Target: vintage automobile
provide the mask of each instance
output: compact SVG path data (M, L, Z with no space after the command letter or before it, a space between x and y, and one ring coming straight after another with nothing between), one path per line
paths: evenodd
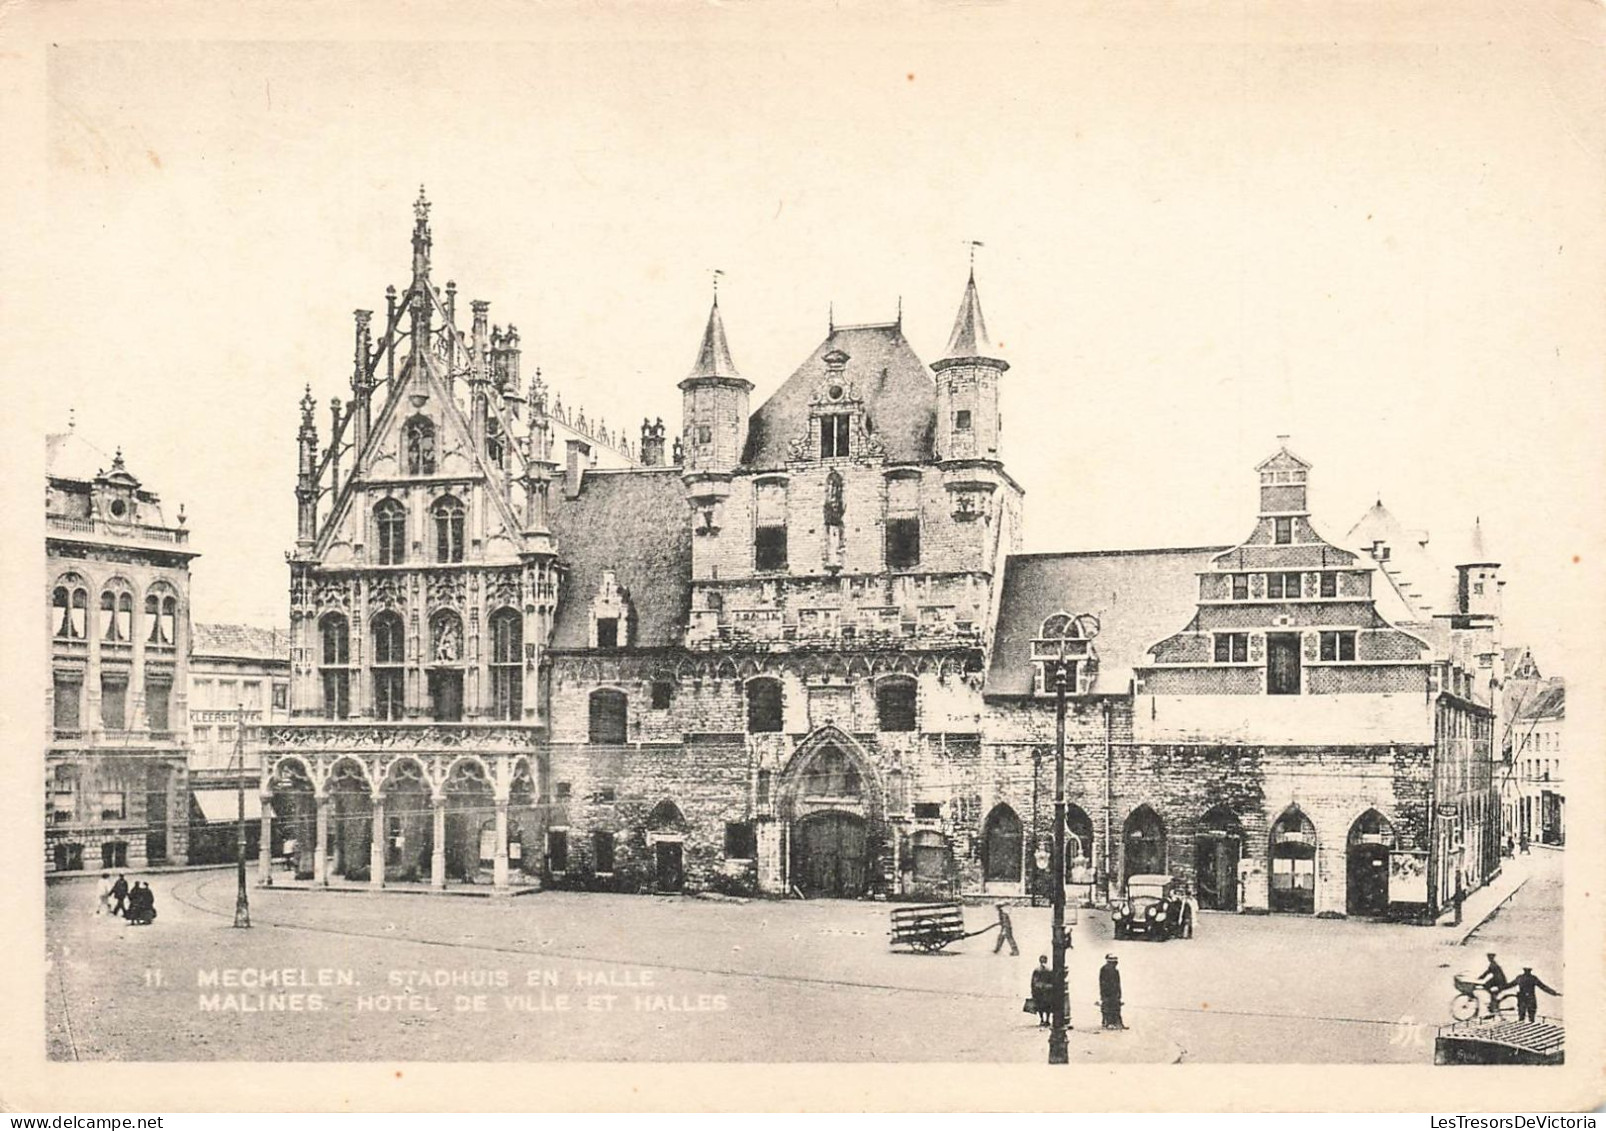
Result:
M1137 937L1166 939L1169 935L1167 920L1167 894L1172 882L1172 876L1161 874L1136 874L1127 879L1125 896L1112 910L1113 933L1116 940Z

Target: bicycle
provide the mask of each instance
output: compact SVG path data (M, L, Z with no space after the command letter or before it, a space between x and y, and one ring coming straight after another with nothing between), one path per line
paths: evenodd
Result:
M1491 999L1491 1018L1496 1017L1503 1021L1514 1021L1519 1017L1514 987L1505 987L1498 991L1492 991L1482 984L1459 976L1453 976L1453 981L1458 994L1452 999L1450 1010L1452 1017L1457 1021L1470 1021L1484 1014L1483 1003L1479 995L1485 995Z

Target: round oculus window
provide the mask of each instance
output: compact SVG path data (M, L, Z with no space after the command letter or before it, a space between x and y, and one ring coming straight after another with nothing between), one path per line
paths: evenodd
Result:
M112 514L116 517L120 518L124 516L127 510L126 503L120 499L111 501L110 509Z
M831 400L840 400L843 395L843 390L842 386L833 384L828 388L828 395Z

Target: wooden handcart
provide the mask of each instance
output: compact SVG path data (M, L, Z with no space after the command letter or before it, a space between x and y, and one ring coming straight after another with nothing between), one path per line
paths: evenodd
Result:
M953 943L994 929L996 923L975 932L966 932L964 923L962 906L956 902L925 904L894 908L891 912L890 944L893 948L907 947L910 952L937 953Z

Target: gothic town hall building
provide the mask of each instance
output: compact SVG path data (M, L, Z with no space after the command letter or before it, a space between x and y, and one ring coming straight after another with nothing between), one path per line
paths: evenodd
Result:
M433 284L428 204L419 196L409 286L387 291L384 315L357 311L350 400L335 402L322 440L309 390L298 435L298 539L291 557L291 720L271 731L263 784L264 876L273 845L294 846L277 882L578 887L622 891L709 889L809 896L1021 896L1048 886L1055 710L1044 661L1064 648L1072 660L1067 883L1080 898L1103 899L1130 874L1168 872L1194 884L1203 905L1235 910L1409 918L1432 915L1498 868L1489 671L1476 658L1499 654L1498 617L1483 606L1412 620L1397 579L1369 552L1324 541L1306 504L1311 468L1284 446L1258 467L1259 501L1239 542L1201 548L1046 555L1017 552L1024 491L1007 473L997 396L1010 371L990 342L972 275L945 349L928 365L895 323L836 326L761 405L735 360L716 299L682 390L681 434L666 453L664 426L646 423L632 458L599 464L590 441L549 409L543 381L522 382L517 329L494 326L480 301L461 330L455 283ZM1498 593L1497 566L1479 560L1469 570Z

